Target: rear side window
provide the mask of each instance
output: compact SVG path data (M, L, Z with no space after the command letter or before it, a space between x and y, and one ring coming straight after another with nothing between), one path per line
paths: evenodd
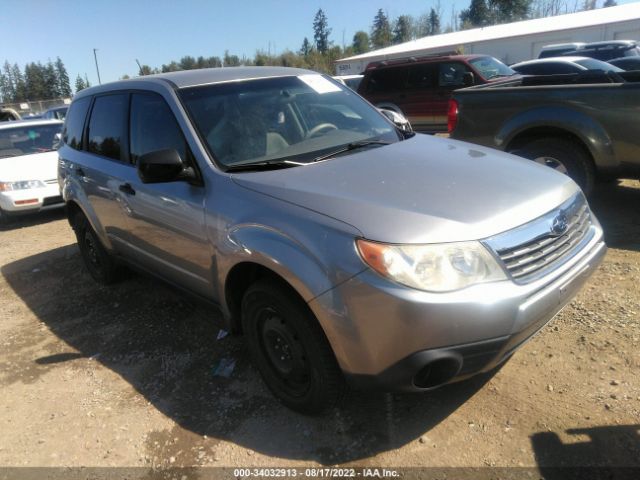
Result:
M166 149L175 149L180 155L183 161L187 161L187 150L186 141L172 111L161 96L153 93L134 93L131 100L130 127L130 146L131 162L135 164L140 156L154 151Z
M409 67L408 76L407 87L411 89L428 88L435 86L435 76L436 68L434 64L422 64Z
M125 131L128 94L115 94L96 97L89 122L88 137L88 151L103 156L117 160L123 160L123 152L122 148Z
M73 102L66 117L63 133L63 142L72 148L78 150L82 150L82 135L88 109L90 105L91 97L85 97Z
M404 67L399 68L390 68L379 70L374 70L371 74L367 87L367 92L372 93L387 93L404 90L407 78L408 68Z

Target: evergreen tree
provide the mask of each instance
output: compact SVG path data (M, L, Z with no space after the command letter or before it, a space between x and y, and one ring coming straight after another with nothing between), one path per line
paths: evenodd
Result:
M527 19L531 10L532 0L489 0L488 3L491 19L491 23L507 23Z
M373 47L376 48L382 48L390 45L392 37L391 28L388 18L382 9L379 9L375 17L371 32L370 40Z
M60 57L57 57L55 64L56 71L56 75L58 84L57 86L59 94L64 97L70 97L72 93L69 77L65 67Z
M397 18L393 32L393 43L396 44L403 43L411 40L412 34L412 18L407 15L402 15Z
M87 88L87 86L81 76L78 74L75 81L75 85L76 93L77 93L86 88Z
M315 16L313 24L314 34L314 39L317 50L322 54L325 54L329 48L329 42L328 38L332 30L328 26L328 21L326 16L323 10L319 9Z
M431 8L428 18L429 35L435 35L440 34L441 29L440 24L440 19L439 15L435 9Z
M60 95L58 88L58 82L57 73L53 63L50 59L46 66L42 66L42 70L44 89L44 96L41 98L48 99L58 98Z
M462 24L462 28L469 28L480 27L488 25L491 23L490 12L485 0L471 0L469 8L461 11L460 16L460 20Z
M8 61L5 61L3 68L3 79L2 90L0 94L2 97L4 102L10 103L16 101L16 88L14 76L14 72L11 66Z
M189 70L196 69L197 67L197 62L195 58L191 56L185 56L181 58L179 62L179 66L181 70Z
M617 6L617 2L614 0L605 0L603 7L608 7Z
M47 89L45 75L45 67L40 63L31 62L25 66L25 71L24 75L26 87L27 100L38 100L47 98Z
M311 44L308 39L309 38L305 37L302 44L299 54L306 58L307 58L309 54L311 51Z
M27 100L27 93L25 79L23 74L18 64L14 63L12 67L12 75L14 91L14 102L21 102Z
M352 43L353 53L358 54L366 53L369 49L370 40L369 39L369 35L364 31L357 31L354 35Z

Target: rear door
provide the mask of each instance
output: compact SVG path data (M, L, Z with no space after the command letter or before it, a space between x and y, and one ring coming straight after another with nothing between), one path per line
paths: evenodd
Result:
M73 103L63 136L65 147L59 151L60 159L65 165L66 173L79 187L87 203L88 214L99 234L106 235L112 247L120 252L127 236L127 224L123 209L124 196L119 188L131 167L126 161L126 117L128 109L128 93L115 93L97 96L91 103L91 96L81 99ZM90 109L84 137L82 133L85 123L86 113Z
M422 130L430 131L433 127L435 119L434 114L436 103L437 67L435 63L423 63L409 66L405 93L401 106L404 113L409 119L414 129L419 131Z
M433 106L434 121L433 126L435 131L446 131L447 127L447 116L448 102L451 97L454 90L464 87L464 74L472 71L463 62L451 61L449 62L443 62L438 64L438 76L436 90L434 97Z
M175 149L184 161L191 164L197 171L197 166L174 114L161 95L150 92L132 92L131 97L129 133L131 166L124 183L127 187L126 202L130 232L129 247L137 263L162 277L204 296L211 296L212 249L206 235L204 219L204 201L205 189L203 183L190 183L183 181L149 184L143 183L138 176L135 166L139 157L147 153L165 149Z

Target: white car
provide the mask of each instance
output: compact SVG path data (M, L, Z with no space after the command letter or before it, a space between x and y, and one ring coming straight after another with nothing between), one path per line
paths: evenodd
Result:
M60 193L57 178L57 169L58 157L56 149L60 138L63 122L58 120L39 120L35 121L25 121L5 122L0 125L0 223L12 215L40 211L46 209L64 206Z

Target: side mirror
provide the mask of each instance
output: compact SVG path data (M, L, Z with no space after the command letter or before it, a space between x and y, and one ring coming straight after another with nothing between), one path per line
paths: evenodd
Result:
M184 180L195 180L196 176L195 173L191 167L186 167L178 152L174 149L164 149L147 153L141 156L137 160L137 168L138 174L143 183L160 183Z
M53 140L52 147L53 150L57 150L60 148L62 139L62 133L56 133Z
M475 84L475 78L473 73L471 72L464 72L463 77L463 83L466 88Z
M379 108L379 111L384 115L398 128L403 132L408 133L413 131L412 127L408 119L403 115L399 113L392 110L383 108Z

